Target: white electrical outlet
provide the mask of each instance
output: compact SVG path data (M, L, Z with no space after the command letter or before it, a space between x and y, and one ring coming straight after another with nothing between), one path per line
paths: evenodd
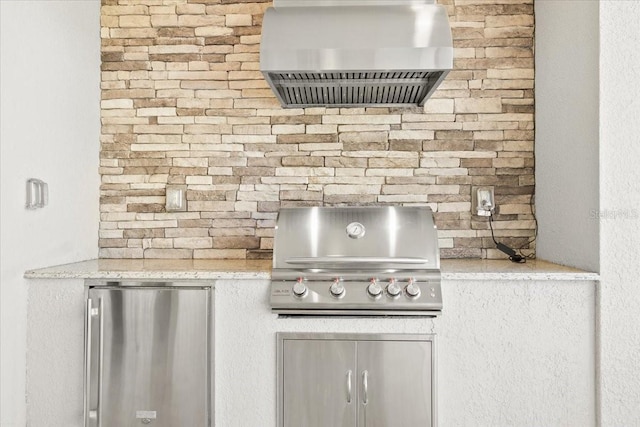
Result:
M165 208L167 212L179 212L187 210L186 189L186 185L168 185L166 188L166 201Z
M48 184L40 179L31 178L27 180L26 193L26 209L35 209L42 208L48 204Z
M493 187L472 187L472 212L474 215L485 216L491 216L494 211L496 207Z

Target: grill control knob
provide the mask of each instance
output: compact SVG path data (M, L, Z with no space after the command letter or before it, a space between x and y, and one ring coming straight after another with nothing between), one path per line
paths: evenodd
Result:
M415 298L419 296L421 291L420 292L420 287L412 280L414 279L410 279L408 284L405 288L405 290L408 296L412 298Z
M399 296L402 290L401 287L397 284L395 280L391 280L386 289L389 296L396 298L395 297Z
M333 296L338 298L343 296L345 292L345 290L344 286L340 281L339 279L335 279L333 283L330 288L330 292Z
M307 292L307 288L305 284L303 282L303 278L298 278L296 282L293 286L293 291L294 295L298 297L302 297L306 296Z
M377 282L375 279L372 279L370 284L368 285L367 290L368 294L372 297L375 298L379 298L383 291L381 287Z

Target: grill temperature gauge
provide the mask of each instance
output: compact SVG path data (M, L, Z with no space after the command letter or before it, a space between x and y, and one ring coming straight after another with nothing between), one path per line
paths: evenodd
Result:
M349 237L353 239L357 239L362 238L365 234L366 230L364 225L358 222L353 222L349 224L348 224L346 228L346 232Z

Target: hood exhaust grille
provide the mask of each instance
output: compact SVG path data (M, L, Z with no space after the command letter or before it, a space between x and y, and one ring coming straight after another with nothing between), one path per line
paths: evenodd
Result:
M260 53L260 69L283 107L296 108L318 106L336 107L391 106L422 106L453 67L453 48L451 30L446 9L430 0L274 0L274 7L268 8L264 14Z
M431 92L444 76L444 72L410 71L408 72L360 72L338 73L269 73L269 78L277 92L278 97L284 105L295 107L306 107L330 105L337 107L391 106L422 105Z

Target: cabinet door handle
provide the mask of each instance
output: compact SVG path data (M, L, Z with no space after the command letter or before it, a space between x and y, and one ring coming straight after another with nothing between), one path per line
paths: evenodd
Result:
M352 400L352 372L350 369L347 373L347 403L349 403L350 404Z
M368 402L368 375L369 375L367 370L364 370L362 374L363 395L363 403L365 406Z

